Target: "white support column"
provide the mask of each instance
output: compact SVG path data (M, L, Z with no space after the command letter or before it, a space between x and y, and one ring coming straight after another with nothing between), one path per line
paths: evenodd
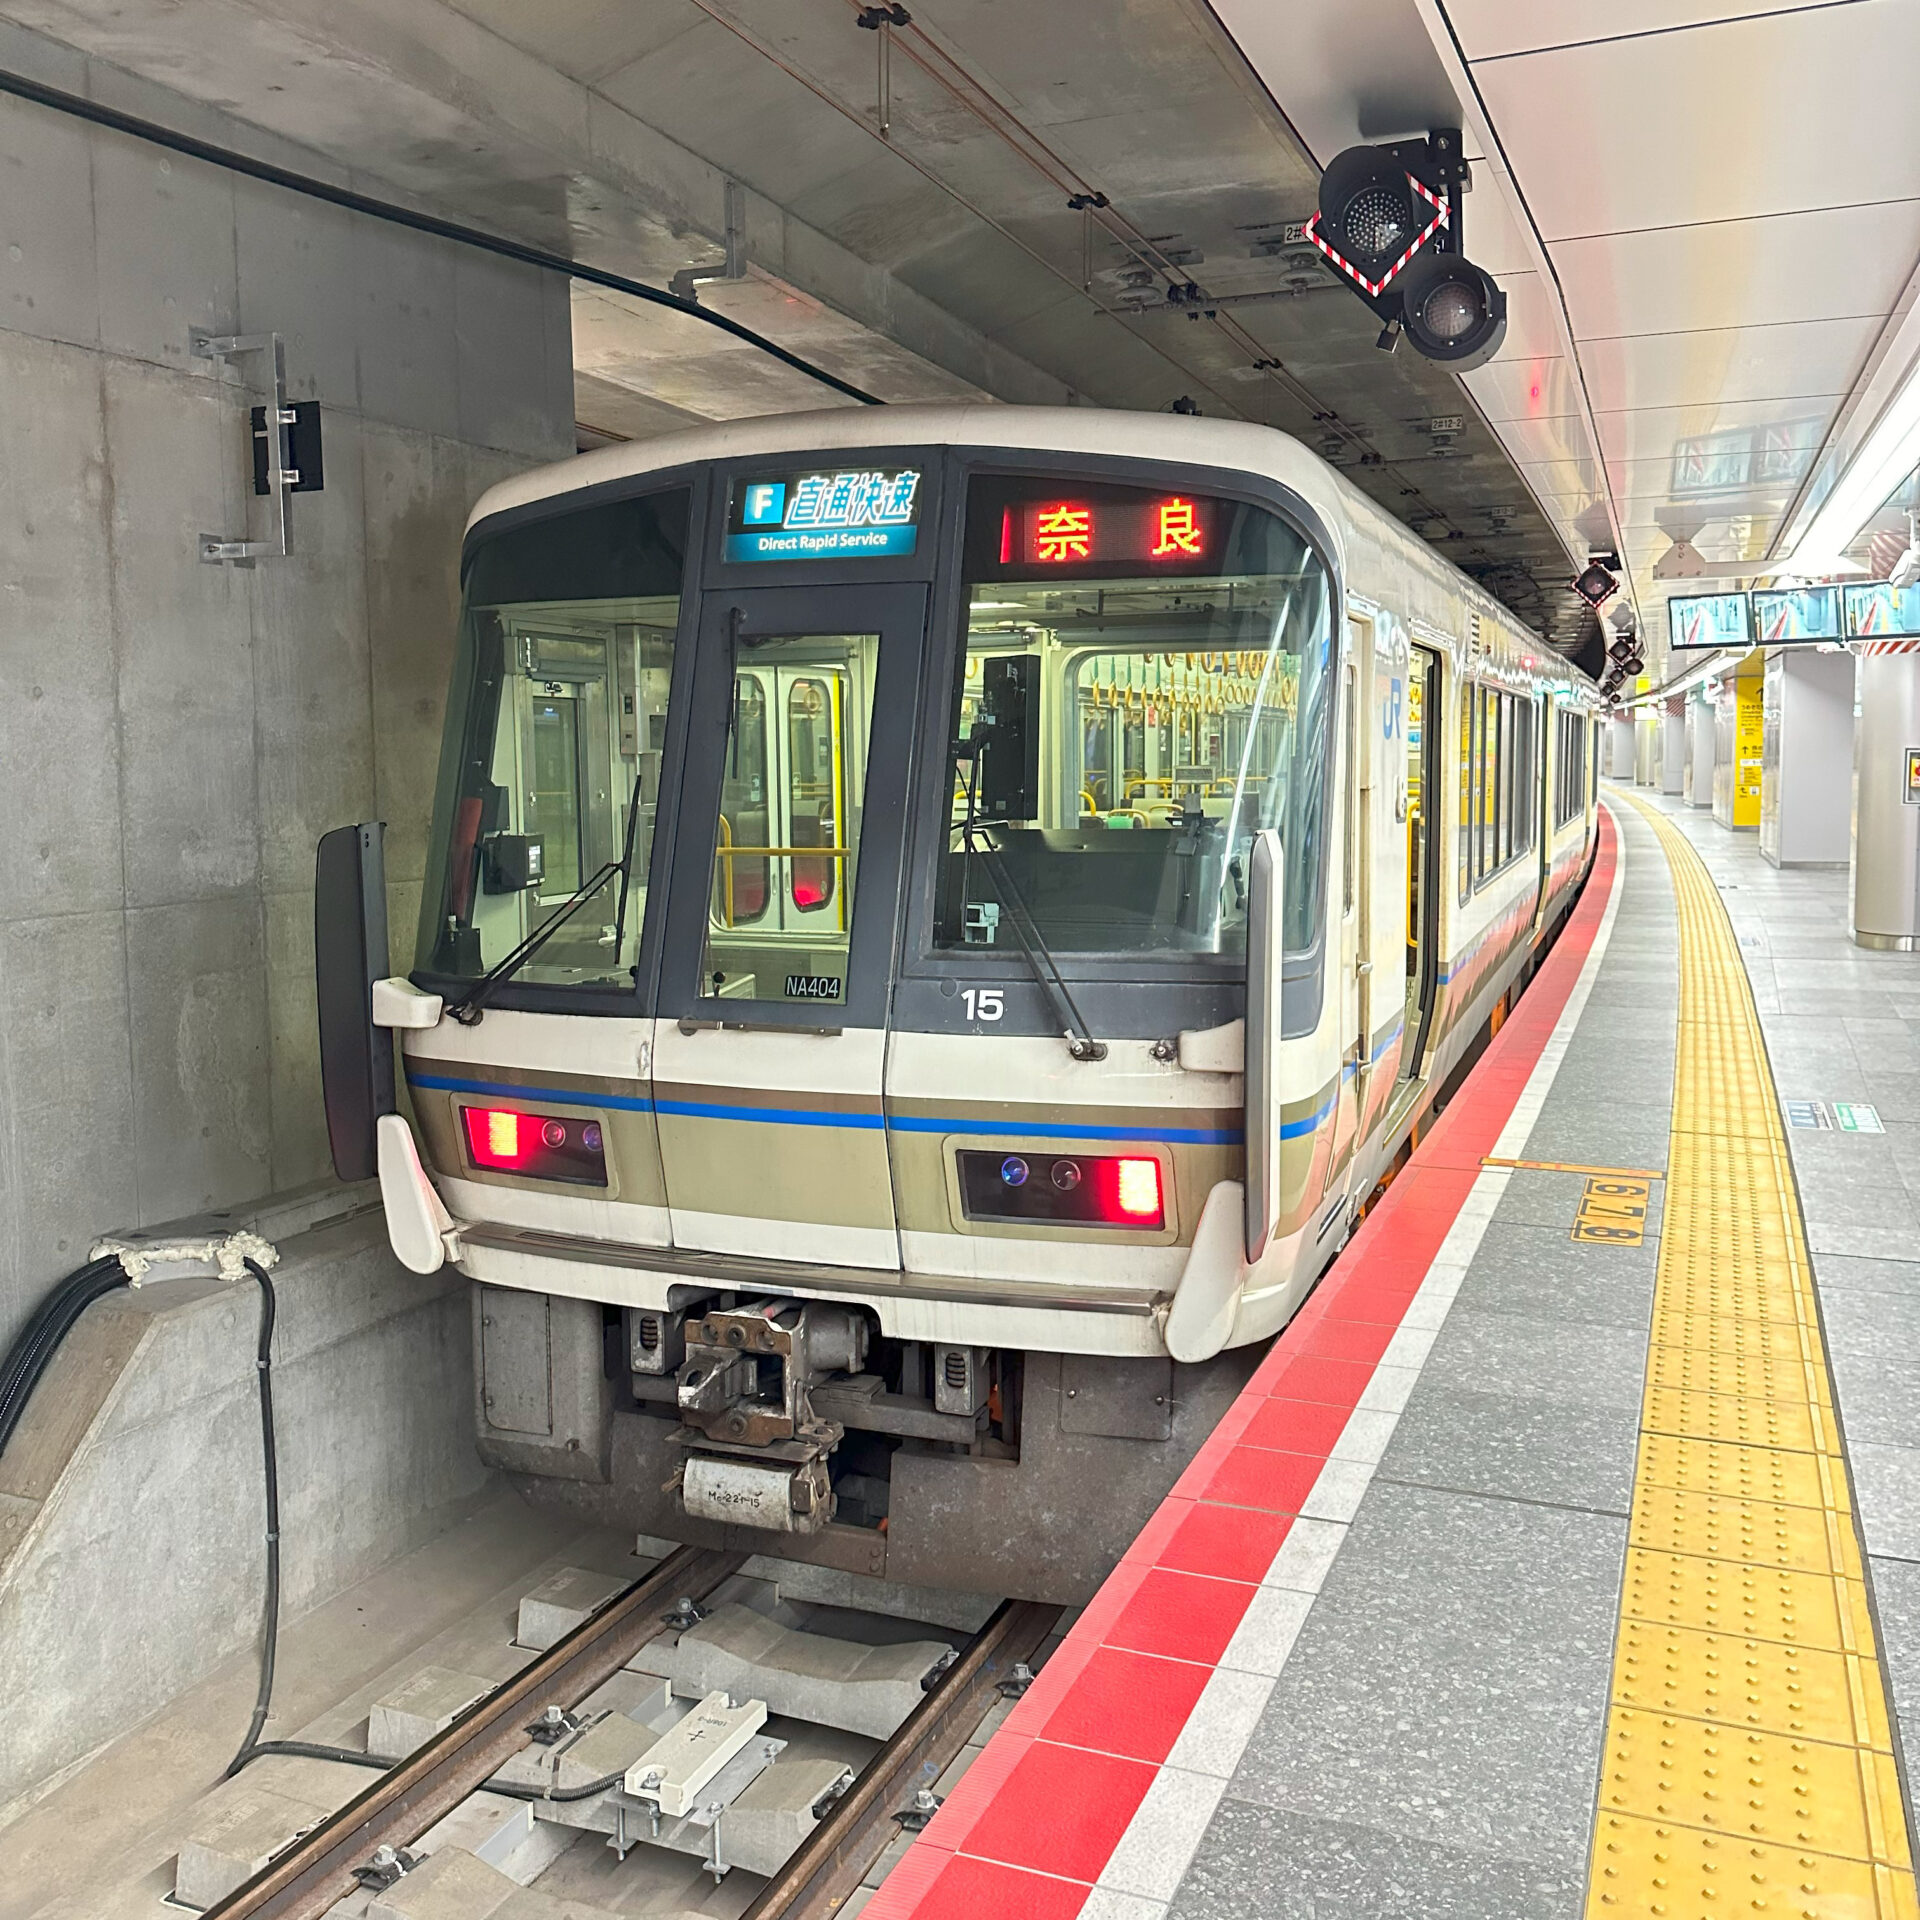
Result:
M1661 749L1659 786L1663 794L1679 797L1684 792L1687 748L1687 727L1684 696L1674 696L1666 702L1660 717Z
M1908 794L1908 751L1920 751L1920 654L1866 655L1857 660L1853 766L1854 824L1850 894L1850 928L1857 945L1906 951L1920 950L1920 802Z
M1686 723L1688 744L1685 798L1687 806L1704 809L1712 807L1715 760L1716 718L1713 703L1697 690L1689 698Z
M1844 866L1850 848L1855 662L1846 653L1794 648L1779 650L1768 659L1762 708L1763 728L1760 851L1776 867Z

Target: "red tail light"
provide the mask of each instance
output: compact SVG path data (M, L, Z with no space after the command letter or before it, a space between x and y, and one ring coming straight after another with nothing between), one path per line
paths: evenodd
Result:
M531 1152L538 1133L531 1117L511 1111L468 1107L463 1109L470 1154L478 1166L519 1169Z
M1118 1216L1130 1222L1158 1224L1163 1214L1159 1162L1150 1158L1121 1158L1112 1163L1114 1171L1113 1203Z

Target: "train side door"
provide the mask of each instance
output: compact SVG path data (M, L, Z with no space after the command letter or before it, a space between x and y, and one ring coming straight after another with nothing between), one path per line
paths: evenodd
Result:
M807 1264L898 1268L900 1257L882 1109L889 979L897 916L908 757L928 607L922 585L714 591L703 606L654 1045L654 1098L674 1246Z
M1405 1011L1400 1068L1402 1078L1411 1079L1420 1073L1438 973L1439 862L1438 827L1439 797L1437 753L1441 729L1441 686L1439 656L1433 649L1413 646L1406 678L1404 828L1406 855L1404 898Z
M1375 626L1370 665L1371 698L1361 728L1369 736L1362 797L1363 958L1371 967L1363 976L1365 1020L1358 1035L1362 1084L1361 1122L1363 1133L1376 1124L1399 1078L1406 1047L1404 970L1407 934L1408 856L1405 828L1410 803L1406 739L1410 726L1412 657L1404 627L1384 614Z
M1542 932L1549 904L1552 863L1552 796L1559 749L1554 727L1554 711L1550 697L1542 693L1535 700L1534 741L1530 772L1536 786L1533 796L1533 821L1538 857L1538 890L1533 925L1535 938Z
M1367 896L1368 810L1371 794L1371 728L1364 691L1372 686L1373 620L1353 615L1349 620L1349 644L1341 684L1341 755L1342 833L1340 919L1341 1062L1333 1145L1333 1166L1344 1166L1360 1134L1370 1074L1369 1030L1372 1004L1371 904Z

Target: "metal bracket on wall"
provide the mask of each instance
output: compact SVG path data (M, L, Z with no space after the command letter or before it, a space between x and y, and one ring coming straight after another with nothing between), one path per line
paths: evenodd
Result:
M215 361L230 361L253 353L267 356L272 396L265 411L271 434L265 466L268 491L273 503L275 537L259 541L206 532L197 537L201 561L250 567L258 557L286 557L292 551L290 497L301 476L288 462L288 432L297 418L288 401L283 340L278 333L217 335L194 329L189 339L194 356Z

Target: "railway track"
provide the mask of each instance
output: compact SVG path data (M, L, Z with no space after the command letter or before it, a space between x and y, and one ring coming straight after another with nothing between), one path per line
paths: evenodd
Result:
M259 1872L206 1911L206 1920L318 1920L363 1885L378 1861L389 1862L476 1792L501 1790L493 1778L506 1763L535 1744L532 1730L552 1708L568 1713L622 1670L647 1644L684 1624L683 1602L709 1600L747 1561L743 1554L684 1547L618 1594L562 1639L277 1855ZM1005 1691L1018 1690L1020 1672L1036 1658L1061 1615L1058 1607L1010 1600L1001 1604L749 1905L744 1920L813 1920L837 1913L902 1829L900 1814L951 1765Z

